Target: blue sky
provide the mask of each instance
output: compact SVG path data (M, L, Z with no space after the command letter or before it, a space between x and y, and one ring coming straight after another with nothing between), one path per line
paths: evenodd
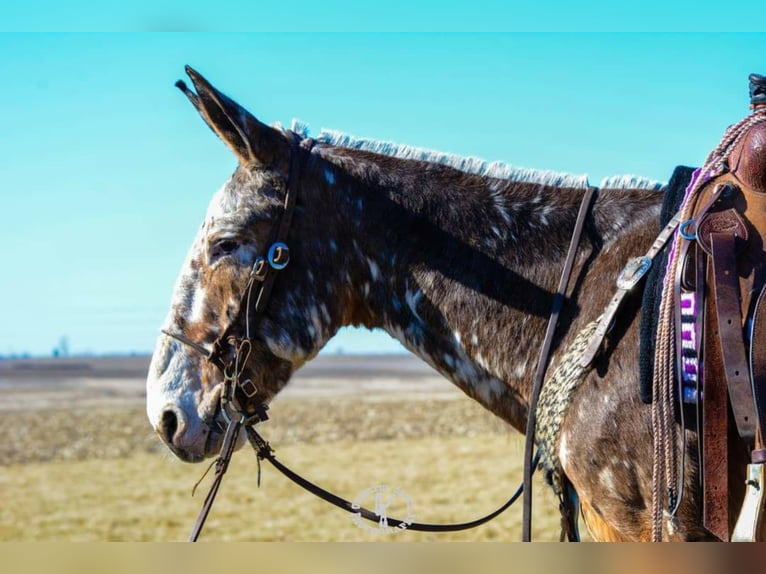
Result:
M314 132L324 127L530 167L589 174L595 184L605 175L632 173L665 180L676 164L697 165L717 142L724 128L747 112L747 73L766 70L766 34L443 34L353 34L263 33L247 34L0 34L1 113L0 164L2 275L0 282L0 355L15 352L49 353L62 335L68 335L72 352L150 351L168 306L176 275L212 195L235 167L235 159L206 127L174 85L188 62L265 122L289 122L294 116L308 122ZM385 335L345 331L329 344L328 351L392 351L400 348Z
M225 0L213 3L205 0L97 0L71 0L64 2L57 0L4 0L0 6L0 31L137 31L210 32L214 31L257 32L274 31L323 32L444 32L593 32L762 31L766 4L752 0L731 0L723 4L718 0L643 0L639 2L617 2L613 0L591 0L576 2L568 0L472 0L468 2L437 0L387 0L383 2L366 2L358 0L290 0Z

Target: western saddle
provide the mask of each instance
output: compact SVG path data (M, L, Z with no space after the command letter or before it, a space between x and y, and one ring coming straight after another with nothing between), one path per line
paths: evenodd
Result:
M703 170L689 187L682 208L675 254L665 289L672 283L674 304L675 374L682 383L679 387L682 407L692 411L697 424L702 466L703 504L703 524L710 532L723 541L755 541L763 531L766 502L766 350L766 77L752 73L750 77L751 114L730 128L721 144L709 157ZM745 447L751 457L746 472L744 501L735 525L730 505L738 503L742 484L729 484L730 471L741 473L742 456L737 456Z

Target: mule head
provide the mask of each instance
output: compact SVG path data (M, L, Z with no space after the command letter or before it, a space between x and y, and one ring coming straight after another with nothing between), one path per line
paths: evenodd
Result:
M186 67L196 92L178 83L207 124L234 153L240 163L228 182L215 194L181 270L163 329L210 348L223 332L235 338L244 337L245 321L243 294L256 257L266 252L273 228L282 211L291 159L291 146L285 131L267 126L216 89L192 69ZM295 369L315 355L341 324L335 311L341 307L320 299L313 280L314 268L324 255L322 245L311 233L320 234L322 228L300 216L308 200L309 160L300 174L298 206L289 237L291 252L291 264L278 275L266 311L252 336L252 350L243 375L254 383L258 394L250 399L252 403L267 403L286 383ZM191 347L163 334L158 338L147 379L147 413L151 423L171 450L182 460L198 461L217 452L221 439L219 400L223 381L222 373ZM227 348L222 357L225 362L233 359L233 348Z

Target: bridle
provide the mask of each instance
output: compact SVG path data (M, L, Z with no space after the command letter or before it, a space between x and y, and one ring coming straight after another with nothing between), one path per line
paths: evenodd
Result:
M227 424L219 457L215 461L216 475L189 540L197 540L211 508L223 477L227 469L242 427L251 429L255 423L268 420L266 403L254 401L259 390L249 378L242 378L252 351L252 337L265 312L278 272L288 266L290 258L290 249L286 243L295 209L301 161L313 145L313 140L299 138L293 131L285 131L290 144L290 163L283 205L270 235L266 252L257 256L251 268L237 314L209 349L182 334L162 329L162 333L193 349L204 356L208 362L216 367L223 374L223 388L220 398L220 411ZM243 312L245 336L239 337L233 333ZM262 445L268 447L268 443L261 439Z
M334 494L304 478L276 459L272 446L255 430L255 425L268 419L266 403L255 400L259 390L250 379L242 378L252 351L252 337L264 315L278 272L286 267L291 259L287 240L296 204L301 166L315 143L309 138L303 138L291 131L285 131L290 144L290 161L287 184L282 209L271 232L266 253L257 256L250 271L238 313L209 349L183 335L162 328L162 333L193 349L202 355L222 373L224 381L220 401L220 409L227 426L219 455L214 462L216 469L215 476L193 528L188 541L197 541L231 460L240 432L244 428L259 462L258 481L260 485L260 460L267 460L286 477L313 494L340 508L370 521L379 522L384 517ZM531 477L538 464L539 452L533 458L528 444L525 459L525 479L508 500L494 511L476 520L461 523L441 524L421 523L386 517L388 526L418 531L443 532L466 530L483 524L495 518L512 505L526 491L531 493ZM592 201L593 193L591 188L583 199L562 280L565 291L584 221ZM576 524L576 516L562 506L562 539L579 540ZM547 334L541 361L546 365L556 320ZM556 319L563 302L563 294L561 286L553 307ZM243 313L245 333L241 338L233 333Z
M277 272L287 267L290 259L290 250L286 242L295 209L302 153L310 152L314 140L306 139L301 140L293 131L286 131L291 150L288 182L281 211L271 232L266 253L257 256L251 268L240 304L238 314L214 342L210 351L203 345L193 341L181 334L162 329L163 333L194 349L203 355L224 374L224 382L231 382L231 393L240 390L245 398L251 400L256 396L258 390L249 379L241 380L241 376L247 364L252 348L252 336L263 316L277 276ZM245 332L244 337L237 337L233 332L243 311ZM227 360L227 355L231 355L232 348L234 359Z

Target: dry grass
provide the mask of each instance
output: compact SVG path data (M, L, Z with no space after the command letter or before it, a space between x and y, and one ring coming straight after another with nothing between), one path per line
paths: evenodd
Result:
M141 454L125 458L109 460L60 461L0 467L0 486L4 500L0 514L0 540L184 540L188 534L204 493L190 498L190 488L203 470L159 454ZM450 521L472 519L495 508L511 494L520 479L521 441L498 435L482 435L471 438L430 438L354 442L346 441L315 445L295 444L278 449L280 459L304 472L315 481L352 499L364 488L380 484L403 487L411 497L416 521ZM262 489L256 489L256 464L250 452L238 452L227 475L203 537L210 540L307 541L406 540L518 540L520 533L520 505L485 526L464 532L444 534L407 532L386 536L366 532L352 523L351 516L305 493L271 468L265 466ZM557 537L558 517L551 493L537 483L535 538L552 540Z
M187 465L173 458L154 435L145 416L141 379L65 378L23 372L0 397L0 540L49 540L72 541L121 540L185 540L204 496L204 491L191 499L189 490L204 470L204 465ZM369 372L360 374L360 366L335 359L326 361L331 378L306 378L293 394L279 398L271 408L272 419L261 427L282 461L318 483L352 500L364 489L381 484L404 488L413 501L414 520L429 522L470 520L494 509L514 492L521 478L522 439L479 405L456 392L442 392L443 380L401 371L381 377L378 364L367 365ZM354 524L351 516L306 493L266 465L263 488L256 489L256 460L248 447L236 455L202 537L208 540L314 541L389 540L519 540L521 505L484 526L461 533L441 534L406 532L386 536L365 531ZM535 529L536 540L558 538L558 508L549 489L538 482ZM393 517L405 511L402 505L390 510Z
M429 436L470 437L487 433L508 434L507 426L476 403L458 395L451 398L406 400L400 396L393 398L367 397L344 397L277 400L271 410L272 419L262 425L263 433L276 445L303 443L313 444L349 440L354 441L389 440ZM0 466L28 462L101 458L119 458L141 452L166 452L149 425L143 406L126 408L109 407L97 409L66 408L54 410L20 411L3 412L0 418Z

